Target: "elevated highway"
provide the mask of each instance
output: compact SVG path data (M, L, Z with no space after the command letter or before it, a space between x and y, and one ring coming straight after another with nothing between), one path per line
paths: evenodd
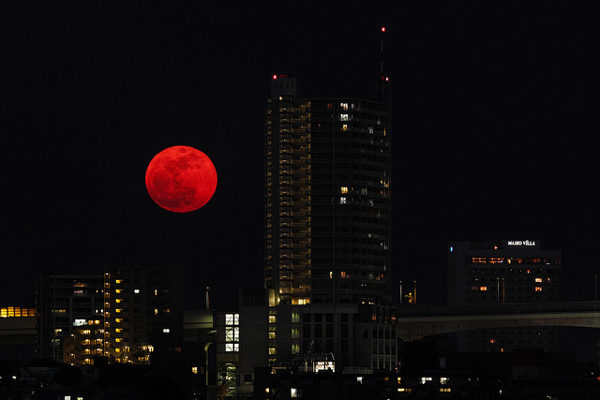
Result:
M541 326L564 327L579 327L600 328L600 301L593 302L567 302L528 304L486 304L451 306L442 306L414 304L410 304L399 306L397 312L398 322L396 335L406 341L418 340L426 336L477 329L512 327L532 327Z

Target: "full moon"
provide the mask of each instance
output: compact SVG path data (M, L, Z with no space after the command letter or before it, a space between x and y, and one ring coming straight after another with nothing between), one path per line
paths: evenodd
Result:
M216 170L211 160L203 152L188 146L174 146L161 151L152 159L147 168L145 178L146 187L150 196L160 207L173 212L184 213L196 210L205 205L211 198L216 190L217 180Z

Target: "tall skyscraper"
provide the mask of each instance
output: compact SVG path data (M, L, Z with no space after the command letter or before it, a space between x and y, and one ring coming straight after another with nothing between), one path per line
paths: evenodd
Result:
M390 239L391 215L390 183L391 179L390 112L389 99L381 95L379 100L331 97L321 98L299 98L297 78L285 75L274 75L271 81L271 98L267 100L265 149L266 161L266 248L265 287L272 290L270 304L292 305L345 304L386 304L391 302Z

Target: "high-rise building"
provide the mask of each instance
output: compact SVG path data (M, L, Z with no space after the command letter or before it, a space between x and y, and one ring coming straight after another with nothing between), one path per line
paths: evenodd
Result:
M72 364L92 364L95 357L107 357L111 363L149 364L152 352L165 352L180 351L183 343L183 270L179 267L147 266L106 266L103 275L43 275L38 277L36 297L36 352L38 357L50 358Z
M61 275L45 274L37 277L36 298L36 357L41 358L51 358L57 361L62 361L65 344L69 338L73 329L88 324L90 320L101 320L103 305L103 275Z
M470 242L453 242L448 244L448 303L451 305L555 302L559 300L559 291L561 264L561 252L556 250L542 250L540 241L506 240L474 243ZM511 351L519 347L533 347L542 348L547 351L556 351L558 347L558 332L556 328L548 327L534 328L492 328L458 333L457 347L458 351Z
M334 97L318 98L298 98L298 81L292 76L274 75L271 81L271 97L267 100L265 149L266 161L266 248L265 287L272 290L272 303L284 305L327 305L386 304L391 302L390 265L391 261L390 240L391 212L390 185L391 177L390 106L387 98L378 100Z
M117 266L104 268L104 328L105 340L104 353L112 362L149 363L152 351L180 351L183 341L183 269L179 267L153 266Z

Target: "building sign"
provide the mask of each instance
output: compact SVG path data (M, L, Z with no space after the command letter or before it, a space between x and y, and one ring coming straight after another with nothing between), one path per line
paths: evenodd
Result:
M524 240L526 241L510 241L511 240L507 241L507 243L508 246L521 246L532 247L536 246L536 242L534 241Z

